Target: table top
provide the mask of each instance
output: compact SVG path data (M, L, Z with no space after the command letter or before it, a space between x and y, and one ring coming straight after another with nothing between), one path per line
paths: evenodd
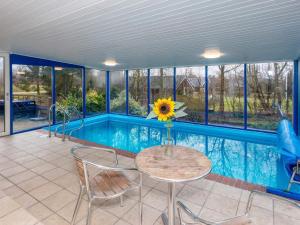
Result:
M136 156L136 165L139 170L153 178L169 182L181 182L195 180L200 178L208 174L211 170L211 162L205 155L198 151L194 149L182 146L168 146L171 148L172 156L165 154L165 146L154 146L149 148L145 149Z

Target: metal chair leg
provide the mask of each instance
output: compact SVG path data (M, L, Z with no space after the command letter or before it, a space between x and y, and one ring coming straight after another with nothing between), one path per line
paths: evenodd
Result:
M92 209L92 200L89 200L88 208L88 212L87 216L86 225L89 225L90 224Z
M294 178L296 174L296 168L294 168L293 173L290 179L288 186L287 191L290 191L291 186L294 180Z
M143 210L142 195L142 187L140 187L139 190L139 215L140 219L139 217L140 221L139 220L140 224L141 225L143 224Z
M80 187L80 190L76 205L74 211L72 218L71 225L74 225L75 223L76 217L78 212L78 208L79 209L83 194L83 187Z

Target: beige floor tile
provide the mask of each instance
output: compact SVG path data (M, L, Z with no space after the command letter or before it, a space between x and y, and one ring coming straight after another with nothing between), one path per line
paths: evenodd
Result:
M149 206L145 205L143 207L143 225L153 225L156 220L161 216L162 211L157 210ZM139 209L138 205L135 205L129 212L124 215L122 219L129 223L133 225L139 225Z
M114 225L131 225L129 223L121 219L117 221Z
M250 211L249 216L254 218L257 225L272 225L273 223L273 215L272 211L270 211L266 209L254 206L253 206Z
M65 188L75 194L78 194L80 189L79 179L78 176L72 173L68 173L53 180L53 182L59 185L60 186Z
M188 201L198 205L202 206L206 200L209 194L209 192L205 190L197 188L196 188L186 185L179 193L177 196L179 198L181 198Z
M48 217L53 214L53 212L45 206L44 205L40 203L37 203L31 206L32 207L27 208L27 211L30 213L36 218L41 221L42 220Z
M29 169L30 169L40 166L45 163L45 161L40 159L36 159L32 160L22 164L23 166Z
M222 221L223 220L231 218L229 216L213 210L211 209L206 208L204 207L201 211L199 215L199 217L212 222Z
M17 166L7 169L3 170L0 172L1 174L2 175L6 177L9 177L15 175L24 171L27 170L27 169L22 166L17 165Z
M15 199L20 205L22 205L23 208L27 208L37 203L37 200L35 199L30 195L26 193L20 196Z
M227 185L220 183L216 182L212 189L212 192L216 194L220 195L237 200L239 200L241 198L242 190L238 188Z
M294 218L300 220L300 209L295 206L291 204L280 202L277 200L275 201L274 202L274 210L275 214L278 213L286 215L292 218Z
M22 172L18 174L8 178L10 179L8 180L12 181L12 182L17 184L30 179L36 176L36 174L30 171L25 171L23 172Z
M154 186L154 189L158 190L165 193L168 193L168 183L166 182L159 182L158 184ZM178 194L184 186L185 185L181 183L177 183L175 186L176 192L174 193Z
M118 221L118 218L101 209L97 208L99 209L94 209L91 216L91 223L89 224L96 225L112 225ZM80 225L86 224L86 218L85 218L76 224Z
M76 183L77 184L79 183L79 179L78 176L72 173L68 173L53 180L53 182L62 187L67 188Z
M231 216L235 216L237 211L238 205L238 201L231 198L229 198L219 195L212 193L208 196L206 203L205 201L205 203L204 207L218 212L225 215Z
M6 161L8 162L1 163L0 166L0 171L5 170L9 168L15 167L19 165L18 164L12 161Z
M15 185L9 181L8 180L4 178L5 179L1 179L0 182L0 190L3 190L13 186Z
M22 182L17 185L20 187L24 190L28 192L48 182L49 181L44 178L40 176L36 176L32 178L23 182Z
M117 217L121 217L125 214L132 208L137 204L137 201L126 197L127 196L124 196L124 200L122 208L120 204L120 199L118 198L113 199L109 200L106 201L99 206L102 209L109 212Z
M19 197L21 195L25 193L24 191L17 186L15 185L12 186L8 188L3 190L4 193L9 196L13 198Z
M43 224L46 225L71 225L68 222L61 217L55 214L52 215L47 218L43 220L42 221Z
M200 179L195 181L189 182L186 184L189 185L195 188L199 188L204 190L211 191L213 187L216 182L210 180L204 179Z
M138 201L139 199L139 190L135 189L136 190L131 190L125 193L125 196L129 197L131 199ZM150 192L151 189L152 191L152 188L145 186L143 186L142 189L142 195L143 197Z
M300 220L294 219L296 218L290 217L289 216L282 214L278 214L278 213L274 215L274 225L300 225Z
M146 175L143 175L143 185L146 186L153 188L155 186L159 183L159 182L153 179Z
M64 218L66 220L70 222L71 222L75 208L75 207L77 200L75 200L71 202L58 211L57 214ZM86 217L87 214L88 204L86 200L82 199L75 221L78 222L82 220Z
M42 174L48 171L52 170L56 168L55 166L49 163L45 163L41 165L33 168L31 170L36 173L41 175Z
M37 219L35 218L25 210L21 208L5 216L0 219L0 225L34 225L38 223Z
M61 190L62 188L55 184L51 182L49 182L29 192L29 194L36 198L37 199L41 201L42 200L47 198L48 197Z
M49 180L51 180L51 181L68 173L70 172L68 171L67 171L61 168L55 168L55 169L48 171L42 174L42 176Z
M50 209L56 212L57 211L62 208L69 203L74 200L75 200L76 196L72 193L66 190L63 190L59 191L54 194L43 200L42 199L42 203Z
M256 206L267 209L268 210L273 210L273 199L265 196L255 195L254 195L252 204L255 206Z
M154 208L158 209L162 211L166 209L167 205L167 194L157 190L153 189L143 198L143 203L144 203Z
M20 208L20 205L15 201L11 198L6 196L6 197L1 198L0 201L0 217L1 217L8 214L9 213L16 210L16 209Z

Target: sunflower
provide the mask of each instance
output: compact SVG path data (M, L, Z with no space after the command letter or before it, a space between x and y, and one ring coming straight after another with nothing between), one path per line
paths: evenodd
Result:
M153 112L157 115L159 121L166 121L170 119L175 115L174 109L175 107L175 102L171 100L171 98L165 98L161 99L158 99L154 104Z

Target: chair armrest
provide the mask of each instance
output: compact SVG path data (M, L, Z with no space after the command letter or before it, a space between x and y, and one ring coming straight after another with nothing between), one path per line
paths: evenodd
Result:
M264 192L254 190L254 191L251 192L248 199L246 211L246 215L248 215L251 209L253 201L254 196L257 195L268 197L274 200L276 200L287 203L295 207L300 209L300 204L294 201L279 196Z

